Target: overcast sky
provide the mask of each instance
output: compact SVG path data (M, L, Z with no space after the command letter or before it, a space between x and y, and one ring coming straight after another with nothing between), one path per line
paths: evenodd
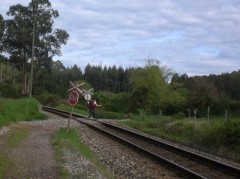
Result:
M175 72L180 74L197 75L219 74L229 72L240 69L240 0L204 0L200 1L186 0L120 0L116 1L112 0L50 0L54 9L59 11L60 16L55 21L54 27L64 29L71 35L66 45L62 47L62 56L53 58L61 61L67 67L75 64L83 69L88 63L94 65L100 65L130 67L144 66L148 57L157 59L164 65L170 68ZM6 20L6 13L11 5L19 4L26 5L31 1L28 0L0 0L0 12Z

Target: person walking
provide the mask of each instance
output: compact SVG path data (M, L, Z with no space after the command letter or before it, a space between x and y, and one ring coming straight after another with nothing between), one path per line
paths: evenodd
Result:
M92 115L93 119L97 119L95 117L95 111L96 107L100 107L102 105L98 105L96 101L97 100L90 99L88 103L89 112L89 116L87 117L90 119Z

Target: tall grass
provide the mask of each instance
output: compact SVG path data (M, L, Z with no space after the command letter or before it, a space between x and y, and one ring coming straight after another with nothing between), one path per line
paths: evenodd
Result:
M142 131L158 137L196 147L213 153L217 152L222 154L230 158L240 161L240 156L239 152L240 144L240 118L236 118L229 120L225 121L224 118L216 117L209 120L205 119L191 119L187 118L179 120L171 117L166 117L150 116L141 113L134 117L133 120L121 122L122 123Z
M38 106L39 104L37 100L33 99L29 99L25 98L21 99L8 99L0 98L0 127L4 125L6 125L12 122L22 121L26 120L25 121L41 119L47 119L47 116L43 114L38 111Z

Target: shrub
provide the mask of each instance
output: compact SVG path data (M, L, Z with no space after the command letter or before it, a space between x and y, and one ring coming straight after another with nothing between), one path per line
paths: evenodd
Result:
M97 118L112 119L123 119L124 117L124 115L120 113L115 112L111 112L107 111L97 110L96 112L96 116Z
M16 98L20 95L18 95L18 91L11 85L7 84L0 84L0 95L1 97L10 98Z
M220 127L218 132L222 140L221 140L223 145L228 146L230 148L235 148L240 146L240 124L239 122L235 122L227 121Z
M40 95L35 97L37 98L36 99L39 101L40 101L41 104L46 105L53 107L54 107L58 104L61 99L58 95L45 93Z
M173 118L178 119L185 119L186 116L185 115L183 112L179 112L173 116L175 117Z

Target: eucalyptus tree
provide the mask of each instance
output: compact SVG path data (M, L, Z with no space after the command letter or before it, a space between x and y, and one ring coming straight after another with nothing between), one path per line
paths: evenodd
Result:
M2 42L2 39L5 27L4 19L3 18L1 14L0 15L0 53L2 50L2 44L1 46Z
M21 78L22 94L25 95L29 92L28 87L33 85L26 82L29 80L30 63L34 61L34 65L32 65L32 69L34 66L34 71L40 71L40 72L44 69L49 69L43 73L51 73L51 65L52 57L56 55L61 55L61 45L66 43L69 36L67 32L61 29L57 29L53 30L54 18L60 17L58 11L53 9L50 2L47 0L32 0L27 7L20 4L14 5L9 8L7 15L13 17L12 19L6 20L6 33L4 36L3 42L5 51L9 54L11 62L15 64L21 72Z
M0 83L2 82L3 78L3 63L4 57L5 56L1 55L1 53L3 49L2 43L2 39L5 27L4 19L3 18L1 14L0 15Z

